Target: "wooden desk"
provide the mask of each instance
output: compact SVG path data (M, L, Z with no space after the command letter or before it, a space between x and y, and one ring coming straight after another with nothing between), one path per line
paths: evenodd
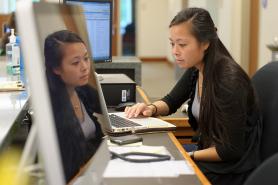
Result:
M191 127L188 122L188 116L180 111L179 109L177 112L173 114L168 116L163 116L159 118L161 119L168 122L173 124L177 127L175 132L174 133L174 134L180 143L183 144L192 143L191 140L192 136L196 134L196 133ZM137 86L137 92L142 98L144 102L148 104L151 103L148 97L144 91L140 86Z

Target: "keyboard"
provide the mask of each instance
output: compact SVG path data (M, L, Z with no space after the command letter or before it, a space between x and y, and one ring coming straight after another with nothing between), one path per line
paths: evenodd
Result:
M114 114L109 114L109 117L112 125L117 128L126 127L130 127L141 126L141 125L130 120L126 119Z

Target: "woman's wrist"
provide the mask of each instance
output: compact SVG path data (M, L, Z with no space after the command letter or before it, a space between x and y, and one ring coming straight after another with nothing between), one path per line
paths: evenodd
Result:
M192 152L188 152L189 155L192 160L194 160L194 155L195 151L190 151Z
M155 116L157 113L157 106L154 104L152 103L147 105L150 107L154 107L152 109L152 116Z

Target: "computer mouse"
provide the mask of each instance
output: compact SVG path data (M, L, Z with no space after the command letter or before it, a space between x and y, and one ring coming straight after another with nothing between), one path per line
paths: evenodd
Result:
M118 104L115 108L116 111L124 111L126 106L132 106L136 103L132 102L126 102Z

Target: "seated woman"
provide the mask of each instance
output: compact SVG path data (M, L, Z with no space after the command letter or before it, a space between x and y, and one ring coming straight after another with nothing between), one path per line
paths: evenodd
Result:
M98 95L95 86L95 80L93 72L92 74L91 61L86 46L80 37L76 34L67 30L62 30L51 34L46 38L44 48L45 62L46 72L53 111L57 132L64 169L67 182L78 172L80 167L94 154L100 143L103 135L99 123L93 113L101 113L100 105L98 99Z
M198 133L197 149L189 154L195 162L212 184L234 185L239 184L243 184L246 178L260 163L260 157L259 153L262 127L259 108L256 101L256 98L252 84L248 76L241 67L237 64L221 41L219 37L213 21L208 11L201 8L189 8L179 12L172 20L169 26L170 37L169 38L175 62L179 67L187 70L173 88L170 93L160 100L148 105L143 103L139 103L125 110L127 117L136 117L140 114L146 116L161 116L168 115L175 112L183 103L187 101L189 106L188 113L190 126Z

